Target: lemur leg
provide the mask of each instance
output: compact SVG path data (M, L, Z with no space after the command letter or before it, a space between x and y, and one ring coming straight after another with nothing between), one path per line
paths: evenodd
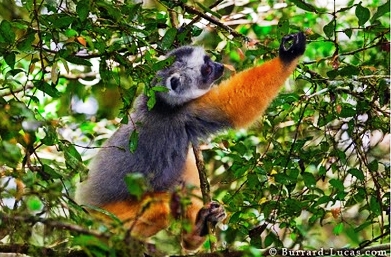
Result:
M194 250L200 247L205 240L205 236L209 234L208 227L208 223L211 223L213 226L224 219L226 215L224 208L218 203L213 201L198 209L198 206L192 205L188 210L189 215L191 215L193 227L191 231L183 235L183 245L186 249L190 250Z
M131 235L140 239L144 239L149 237L168 227L170 214L171 213L169 204L170 200L170 193L150 193L145 195L141 201L123 201L110 204L103 206L102 208L112 213L125 223L125 226L131 229Z
M203 205L200 187L200 183L198 170L196 166L196 162L192 148L190 148L186 163L185 171L182 178L189 184L195 186L191 193L191 203L186 209L185 218L191 222L192 226L191 230L189 232L185 232L182 239L184 248L191 250L197 249L205 241L205 237L208 233L208 222L210 222L214 225L226 217L224 208L218 202L211 202L205 205Z
M160 231L168 227L171 214L170 202L172 199L172 193L167 192L163 193L148 193L139 201L121 201L103 206L102 208L112 213L125 223L125 226L131 229L131 235L140 239L144 239L154 235ZM191 148L190 149L182 178L189 185L195 187L190 191L191 204L186 207L184 218L190 222L192 227L189 232L184 232L183 239L183 246L188 250L196 249L205 241L205 237L208 233L207 228L207 222L211 222L215 224L225 217L225 212L222 206L216 202L212 202L204 206L201 200L202 196L199 188L200 184L198 172L195 162L195 158Z

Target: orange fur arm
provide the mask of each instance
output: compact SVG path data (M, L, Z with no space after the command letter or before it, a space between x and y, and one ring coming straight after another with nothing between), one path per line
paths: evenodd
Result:
M298 59L295 60L288 64L284 63L280 58L276 58L259 66L245 70L235 75L231 78L223 82L219 85L200 98L195 100L193 104L196 110L206 110L204 109L214 110L215 116L221 119L226 118L233 128L240 128L249 126L263 113L273 99L278 93L281 87L296 67Z

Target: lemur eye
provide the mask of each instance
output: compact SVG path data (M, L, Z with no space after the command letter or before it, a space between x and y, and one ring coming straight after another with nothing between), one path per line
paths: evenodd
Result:
M180 83L180 79L177 77L173 77L170 79L171 89L175 91L177 91L175 90L179 87Z
M212 66L209 64L204 64L201 69L201 74L204 76L210 75L212 72Z

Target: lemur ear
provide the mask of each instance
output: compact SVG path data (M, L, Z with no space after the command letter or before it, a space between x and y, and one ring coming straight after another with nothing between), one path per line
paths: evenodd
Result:
M170 84L170 88L174 91L176 91L180 85L180 76L177 74L175 74L171 76L169 80Z

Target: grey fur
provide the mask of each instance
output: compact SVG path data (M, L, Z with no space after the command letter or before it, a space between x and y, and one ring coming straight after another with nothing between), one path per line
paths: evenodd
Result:
M78 188L76 199L80 204L88 204L98 206L117 201L129 199L130 197L124 181L126 174L136 172L143 173L152 191L166 191L181 183L181 176L191 142L196 144L198 139L230 126L228 119L220 116L216 119L215 115L219 110L194 110L189 107L189 103L192 99L188 91L201 89L207 92L215 80L222 75L223 68L221 64L210 61L199 48L191 47L182 47L169 54L176 56L176 61L169 67L159 72L154 83L158 84L162 82L167 87L172 86L165 84L168 78L175 74L182 78L174 94L164 93L157 95L157 102L153 109L149 111L146 104L147 100L146 96L142 95L136 101L135 111L130 115L129 124L122 125L105 144L91 163L89 177ZM136 129L139 134L137 150L133 153L129 152L128 147L130 135L135 128L133 124L137 124ZM207 76L201 75L200 70L206 61L213 71ZM194 53L203 53L202 60L195 61L190 58L195 58Z

